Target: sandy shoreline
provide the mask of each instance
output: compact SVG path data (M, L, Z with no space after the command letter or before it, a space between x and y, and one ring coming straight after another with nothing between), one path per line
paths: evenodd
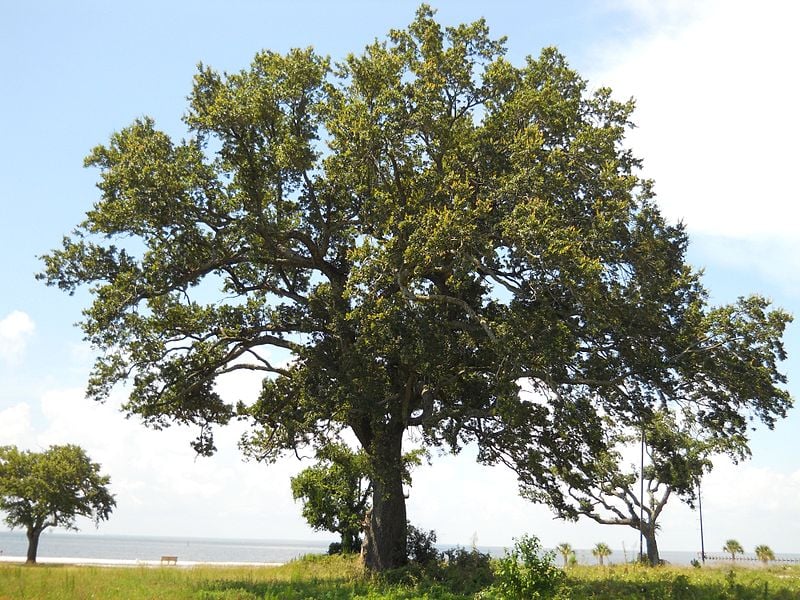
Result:
M137 560L115 559L87 558L59 557L37 557L37 564L52 565L90 566L107 567L170 567L187 568L203 566L208 567L273 567L280 566L285 563L243 562L219 562L187 561L178 559L177 563L168 565L158 560ZM24 556L8 556L0 555L0 563L24 564L26 559Z

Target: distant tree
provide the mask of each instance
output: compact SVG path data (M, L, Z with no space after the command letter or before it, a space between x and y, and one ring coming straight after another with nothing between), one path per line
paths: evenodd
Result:
M561 554L563 559L565 568L568 566L570 557L575 553L569 543L562 543L557 546L556 550Z
M765 545L760 545L755 548L756 557L766 565L771 561L775 561L775 555L773 551L769 546Z
M321 449L317 454L318 463L303 470L291 479L291 488L295 500L302 499L303 505L302 515L313 529L339 533L341 537L341 551L345 553L358 552L361 544L360 534L372 491L367 456L362 452L354 452L342 444L332 444Z
M604 558L610 556L612 552L609 546L602 542L599 542L592 550L592 554L597 558L600 565L603 566L604 562Z
M291 487L294 498L303 502L303 516L314 529L339 533L341 537L341 553L359 552L361 544L360 532L363 528L373 489L369 458L364 451L354 451L344 444L330 444L317 451L317 464L303 470L291 479ZM409 466L420 464L420 451L404 455L404 483L410 484Z
M731 554L732 560L736 561L736 555L744 553L744 549L738 541L734 539L728 539L723 547L723 551L727 553Z
M80 447L73 445L55 445L42 452L21 451L13 446L0 447L0 510L6 513L5 522L12 528L25 528L28 541L27 563L35 563L41 534L48 526L77 530L76 517L82 516L92 519L98 526L100 521L107 519L116 503L108 489L109 477L100 474L100 465L91 461Z
M653 414L644 428L647 441L645 448L647 460L644 472L644 497L640 498L640 464L625 465L621 455L624 450L638 450L643 429L625 428L613 423L606 424L606 450L598 452L588 460L572 462L573 470L563 476L570 488L555 487L548 497L538 486L521 485L521 494L535 500L543 500L557 509L560 516L572 519L582 515L602 524L627 525L643 533L648 561L652 565L659 564L660 559L656 536L659 527L658 520L670 497L676 493L686 497L690 503L694 496L694 481L711 468L710 453L726 446L722 440L700 440L687 425L681 425L673 414L663 410Z
M723 453L736 462L749 457L748 426L754 414L771 429L777 418L784 416L790 395L779 386L787 380L775 367L785 356L781 338L790 316L780 310L772 311L765 300L755 297L740 299L735 305L695 312L681 324L684 339L699 340L676 352L672 358L654 357L650 366L653 384L638 386L621 376L617 393L629 400L635 413L627 418L611 418L599 411L595 414L570 408L554 423L563 439L581 440L582 447L553 453L549 471L541 468L542 453L532 452L528 468L519 471L521 495L550 505L560 517L572 520L584 515L602 524L627 525L641 532L646 542L648 562L656 566L660 561L657 543L658 519L669 499L675 495L692 506L696 498L697 481L713 467L712 456ZM639 461L626 465L622 454L637 455L642 436L645 440L646 461L643 473ZM576 398L575 407L592 398ZM645 494L639 496L643 476ZM716 417L711 416L715 406L720 410Z

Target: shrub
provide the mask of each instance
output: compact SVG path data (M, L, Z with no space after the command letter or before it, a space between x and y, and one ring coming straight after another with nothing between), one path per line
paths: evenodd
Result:
M423 566L436 563L443 557L435 547L437 537L435 531L431 530L427 532L423 531L408 523L407 528L407 553L409 561Z
M380 576L386 583L393 584L409 585L414 586L424 582L433 582L438 580L440 575L442 555L435 547L437 536L434 530L426 532L414 526L408 521L407 526L407 534L406 547L408 562L406 566L385 571Z
M476 549L468 550L459 547L445 551L443 555L444 561L440 567L437 579L450 591L457 594L473 594L491 585L494 579L490 554L478 552Z
M438 590L449 598L450 593L459 597L473 595L490 585L494 579L491 556L474 550L456 548L441 552L436 549L435 544L437 537L435 531L423 531L409 523L407 540L408 566L383 572L380 576L381 580L390 585L403 585L421 589Z
M565 579L563 571L554 564L554 552L544 552L537 537L531 535L523 537L516 541L514 549L495 562L495 583L479 597L509 600L533 600L552 597L559 591Z
M329 543L328 554L331 555L343 554L343 546L341 542L334 542L330 544ZM355 545L351 550L350 554L359 554L361 547L361 541L357 539Z

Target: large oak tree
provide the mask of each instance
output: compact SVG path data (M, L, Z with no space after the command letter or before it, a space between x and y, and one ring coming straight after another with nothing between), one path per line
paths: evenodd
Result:
M198 425L197 452L213 453L213 427L237 417L250 419L253 427L245 442L247 452L266 460L307 445L322 447L349 429L369 457L373 488L372 515L363 552L369 568L386 569L406 561L402 450L404 435L412 427L426 444L456 450L476 441L482 462L514 462L561 447L561 436L550 426L558 413L595 409L590 402L574 404L568 390L590 390L607 414L628 417L652 401L643 390L664 378L663 360L679 351L681 323L703 309L703 291L685 260L686 237L682 227L666 224L653 203L650 184L635 174L639 164L623 143L633 104L614 101L606 88L593 92L552 48L516 67L505 60L503 40L492 39L483 21L443 29L424 5L413 23L334 65L309 49L259 53L248 69L228 75L200 65L189 99L187 140L173 140L144 117L93 150L86 163L100 169L100 199L61 248L46 256L43 279L68 291L87 284L94 297L82 320L87 338L101 351L88 387L91 396L102 400L114 385L126 381L132 389L125 410L157 428L176 422ZM261 395L233 406L218 395L214 382L221 376L245 368L265 373ZM553 392L552 403L520 399L519 380ZM721 403L709 406L709 418L725 419L729 408ZM617 383L624 378L629 388L619 394Z

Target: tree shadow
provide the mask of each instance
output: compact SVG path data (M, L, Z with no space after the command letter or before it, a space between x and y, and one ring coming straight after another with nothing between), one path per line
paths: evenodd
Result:
M288 581L260 581L228 580L208 581L197 587L197 597L202 600L305 600L310 598L329 600L349 600L355 597L386 597L395 600L409 600L421 598L448 600L457 600L474 597L456 594L437 584L397 585L388 585L373 580L327 579L318 580L297 579Z
M332 580L288 581L263 581L223 580L206 582L197 588L198 598L202 600L299 600L309 598L324 598L328 600L345 600L367 592L367 586L360 586L353 582Z

